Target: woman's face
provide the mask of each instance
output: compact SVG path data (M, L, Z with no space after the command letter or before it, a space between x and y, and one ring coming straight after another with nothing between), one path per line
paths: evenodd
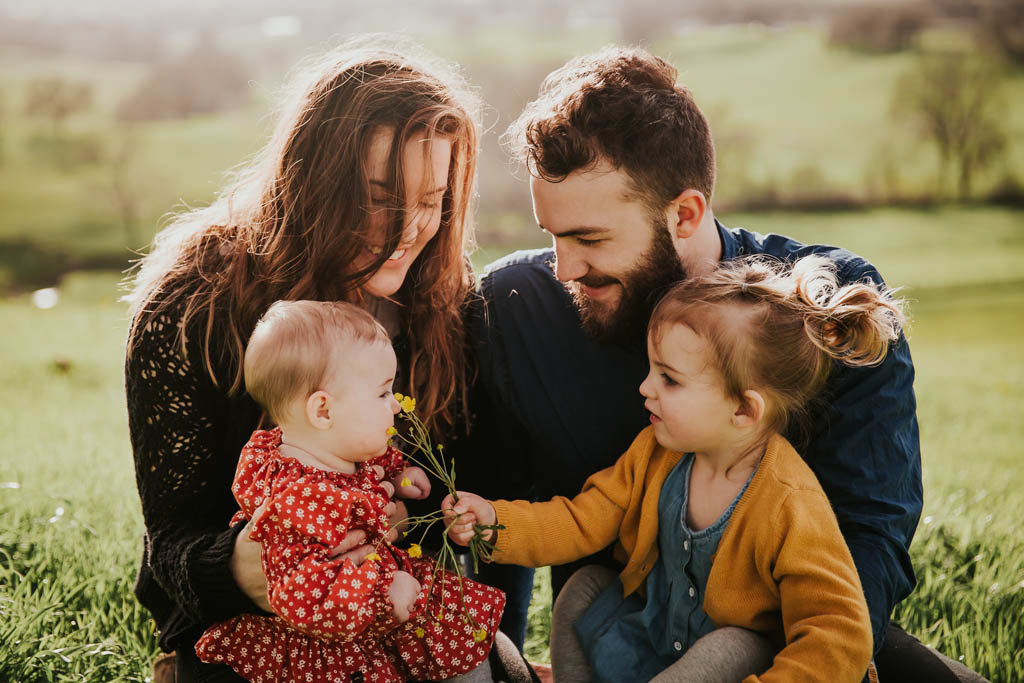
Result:
M369 266L381 253L391 216L396 209L403 209L404 225L399 245L384 264L371 277L364 286L364 292L379 297L392 296L399 290L411 265L438 231L441 219L442 200L447 189L452 140L445 137L428 137L426 132L412 135L402 151L402 166L404 177L405 207L394 207L396 189L388 184L388 163L394 132L392 128L380 128L373 135L366 160L368 177L371 186L370 225L370 237L367 247L358 260L357 267Z

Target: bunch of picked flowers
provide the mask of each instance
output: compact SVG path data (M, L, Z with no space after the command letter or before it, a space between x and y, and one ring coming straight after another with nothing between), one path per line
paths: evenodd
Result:
M398 393L394 396L401 406L401 417L407 421L409 428L404 432L391 426L388 430L393 446L396 439L406 446L401 448L407 459L440 481L455 502L459 501L454 481L456 474L453 460L445 457L444 446L440 444L434 445L425 424L415 412L416 400L412 397ZM446 534L441 534L441 546L435 558L435 569L431 581L437 580L440 575L442 583L446 578L442 571L446 569L457 575L460 597L463 604L463 617L474 629L473 636L479 642L488 636L486 630L478 625L466 609L462 583L464 577L461 566L457 561L454 546ZM403 535L408 536L418 530L420 543L413 543L408 550L410 557L419 557L422 553L421 543L431 528L445 518L444 511L438 510L425 515L409 517L406 521L409 526ZM469 546L475 572L479 571L479 558L489 556L494 547L493 543L485 539L489 531L505 528L497 525L474 525L474 536ZM404 479L400 485L405 486L412 483Z

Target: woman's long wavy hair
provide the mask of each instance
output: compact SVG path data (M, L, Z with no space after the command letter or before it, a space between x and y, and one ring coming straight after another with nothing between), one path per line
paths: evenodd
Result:
M182 352L197 341L210 379L230 393L243 391L242 360L246 343L258 319L274 301L306 299L360 303L362 287L399 245L405 219L401 210L393 212L379 256L364 268L353 266L368 244L380 246L380 237L370 235L371 190L365 162L374 133L384 127L394 131L388 162L388 180L397 206L404 206L402 151L412 136L442 136L453 141L440 229L415 261L394 300L402 307L402 329L410 348L407 371L396 385L415 396L432 430L444 431L454 424L457 407L466 401L467 372L461 311L473 286L473 272L464 254L472 239L471 220L478 141L478 100L460 77L444 66L394 50L371 47L368 39L348 44L303 72L269 143L252 162L237 173L211 206L178 214L156 237L152 248L131 276L129 300L133 321L128 343L129 355L146 324L162 314L177 318ZM229 375L220 377L215 369L227 367Z

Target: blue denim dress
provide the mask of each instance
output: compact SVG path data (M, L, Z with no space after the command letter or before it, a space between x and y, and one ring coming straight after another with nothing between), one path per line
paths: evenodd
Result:
M659 499L659 557L646 581L646 600L637 593L624 598L622 582L617 578L608 585L574 625L596 680L609 683L631 680L649 680L671 665L699 638L716 628L702 607L711 566L711 560L735 506L749 485L749 479L728 508L714 524L698 532L690 531L685 520L690 477L694 456L688 453L679 462L664 482Z

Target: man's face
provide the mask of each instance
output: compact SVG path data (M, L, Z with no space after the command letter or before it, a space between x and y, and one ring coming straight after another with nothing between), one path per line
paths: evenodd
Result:
M652 217L651 212L639 199L630 197L628 175L604 162L593 169L572 173L565 180L555 183L536 178L530 179L536 220L539 226L551 234L556 252L555 273L573 295L587 333L600 340L623 343L644 339L648 319L659 296L669 286L685 277L685 272L670 236L665 216Z

